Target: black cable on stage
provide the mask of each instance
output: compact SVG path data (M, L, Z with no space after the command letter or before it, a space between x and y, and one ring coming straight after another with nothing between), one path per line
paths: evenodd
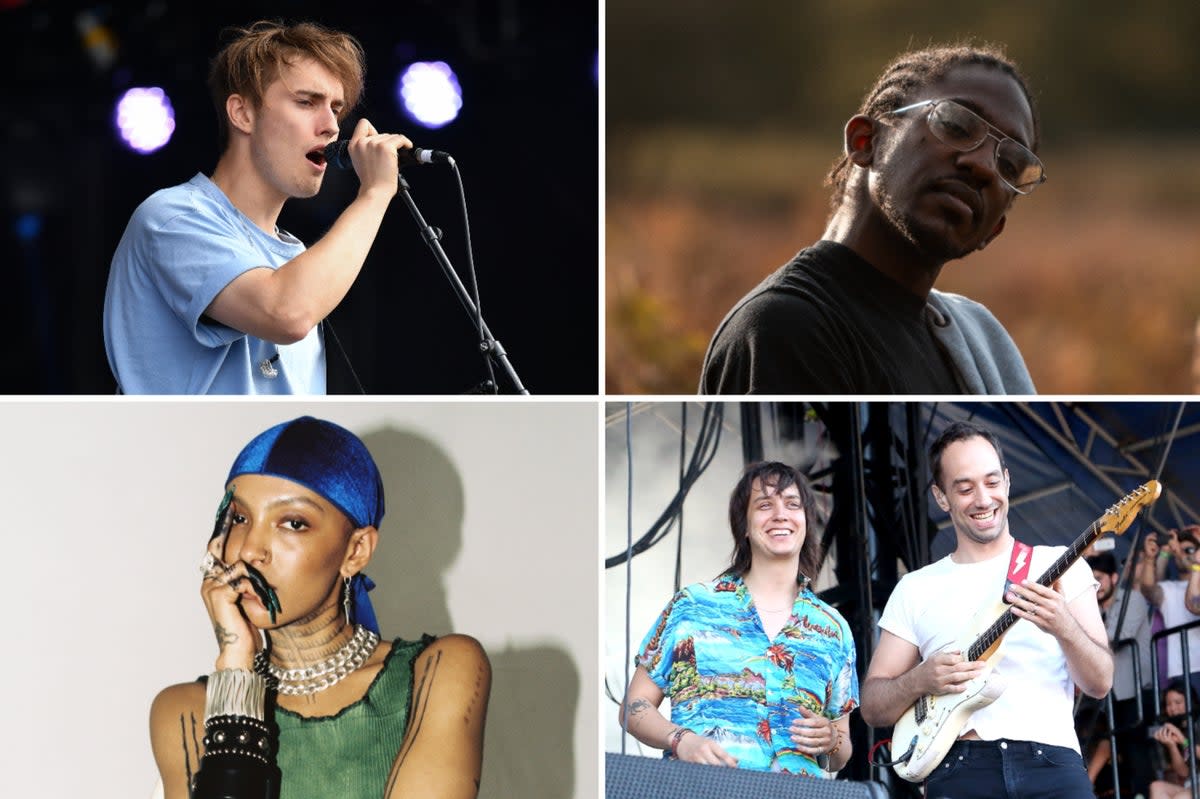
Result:
M682 556L682 546L684 523L684 512L681 504L678 512L677 519L678 531L674 580L674 592L678 593L681 588ZM682 490L685 476L687 417L687 402L682 402L681 407L681 419L679 461L679 485Z
M361 383L355 371L346 351L342 345L330 320L327 317L322 323L331 335L338 350L339 351L360 394L366 394L365 389Z
M464 228L468 275L470 279L472 297L475 307L475 313L472 320L474 324L481 343L486 343L487 335L484 330L480 297L473 258L473 250L471 239L467 206L462 178L456 162L451 158L450 164L457 183ZM485 352L484 359L489 381L494 393L499 393L499 388L495 378L493 364L490 352Z
M633 530L632 521L633 460L632 449L631 424L632 411L631 403L626 402L626 421L627 491L627 501L626 524L627 530L626 571L625 610L625 654L623 663L626 689L630 682L629 666L630 662L631 610L632 579L631 572L633 542L632 537ZM627 713L621 713L622 722L621 755L625 755L629 719Z
M907 569L913 570L927 564L918 563L918 538L921 534L921 524L918 520L917 506L920 502L912 489L921 484L921 476L913 475L912 464L914 459L911 454L914 447L914 442L908 440L906 449L904 465L906 484L909 489L904 491L901 502L902 514L905 532L905 565ZM906 415L905 422L906 432L916 432L909 425L909 420Z
M700 430L680 488L660 516L645 534L624 551L605 560L605 569L617 566L651 548L665 537L674 523L691 488L708 467L716 453L719 444L724 405L719 402L705 404Z
M672 524L678 521L680 528L680 548L682 541L682 504L691 488L712 462L719 444L724 407L721 403L706 404L696 445L690 458L686 458L686 404L683 413L683 427L681 432L680 487L667 508L647 533L636 542L632 541L633 527L632 513L633 469L632 435L631 431L632 405L626 403L627 502L626 514L627 544L625 551L606 560L606 569L624 562L626 566L625 611L625 654L624 661L625 687L622 692L623 696L630 682L631 646L631 612L632 580L631 565L633 557L657 544L670 530ZM623 713L621 753L626 753L629 717ZM616 697L605 675L605 693L614 704L621 705L625 699ZM676 591L679 589L681 554L677 554Z

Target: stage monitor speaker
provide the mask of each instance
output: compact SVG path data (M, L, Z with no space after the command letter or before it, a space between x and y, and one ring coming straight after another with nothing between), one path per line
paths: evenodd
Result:
M679 761L611 753L606 753L605 766L606 799L761 799L888 799L889 793L882 784L828 780L792 775L686 763Z

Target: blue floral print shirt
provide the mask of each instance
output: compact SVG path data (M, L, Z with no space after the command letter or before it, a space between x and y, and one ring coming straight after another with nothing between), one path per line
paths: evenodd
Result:
M800 717L800 706L834 720L859 706L855 648L846 619L804 585L798 593L790 618L773 640L767 638L749 591L739 577L728 573L714 581L687 586L674 596L642 643L636 661L671 700L671 721L716 741L737 760L740 768L824 776L814 759L794 748L788 728Z

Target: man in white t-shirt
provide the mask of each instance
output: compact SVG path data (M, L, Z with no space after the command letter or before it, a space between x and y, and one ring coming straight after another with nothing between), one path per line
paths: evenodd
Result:
M1079 751L1072 715L1075 686L1096 699L1104 696L1112 685L1113 661L1096 598L1096 583L1086 563L1073 563L1051 589L1035 582L1066 549L1037 545L1028 556L1028 577L1004 591L1010 565L1024 566L1007 520L1010 480L997 439L989 430L967 421L950 425L930 448L935 502L951 516L957 547L951 555L901 578L880 619L880 639L862 686L862 715L872 726L892 726L921 696L963 693L969 681L985 675L985 661L968 661L957 642L983 631L970 627L976 612L1005 598L1017 620L1004 638L989 679L1002 678L1008 686L997 699L970 715L946 756L926 779L925 797L981 797L1090 799L1094 796ZM893 757L905 754L896 742Z

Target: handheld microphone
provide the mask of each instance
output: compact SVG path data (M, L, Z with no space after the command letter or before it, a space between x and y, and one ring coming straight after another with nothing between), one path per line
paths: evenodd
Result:
M448 153L441 151L413 147L397 149L400 167L441 163L448 163L453 160ZM339 140L331 143L324 148L324 156L327 163L335 168L348 170L354 168L348 150L349 140Z

